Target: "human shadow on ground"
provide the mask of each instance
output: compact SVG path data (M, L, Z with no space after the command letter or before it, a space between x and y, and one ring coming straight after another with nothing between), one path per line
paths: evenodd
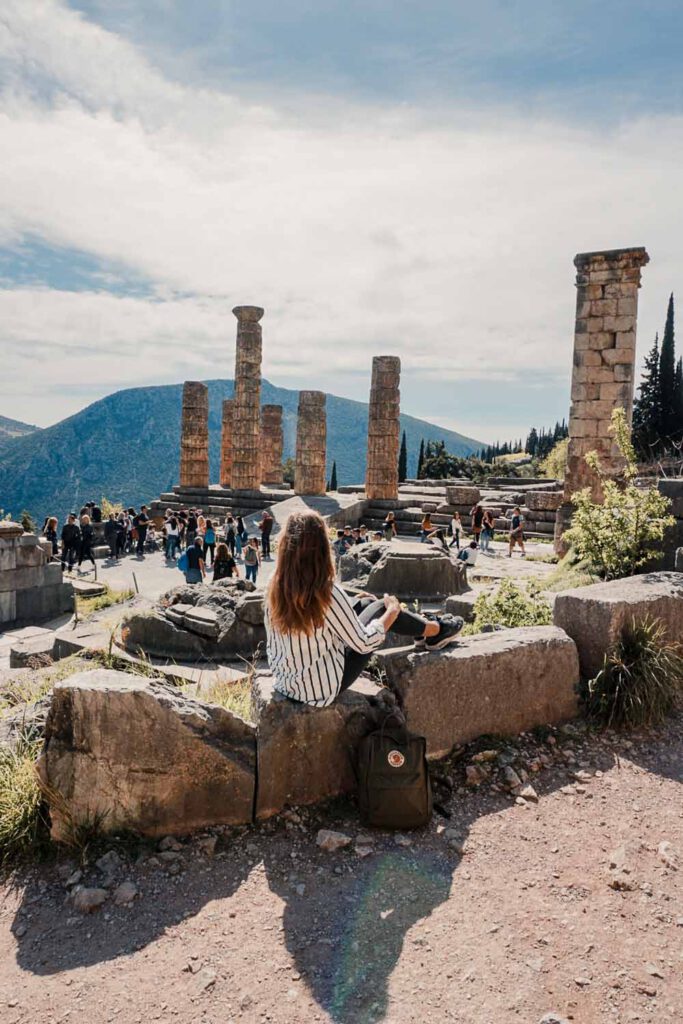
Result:
M434 827L439 824L453 829L464 843L477 819L510 808L510 795L486 791L462 797L455 794L448 802L451 820L436 816L433 826L402 839L386 833L371 833L373 852L364 859L347 849L331 854L318 849L315 842L317 827L338 828L356 836L362 832L351 800L305 812L302 825L281 820L229 832L219 841L224 855L209 863L191 853L179 886L144 867L130 872L144 894L142 900L129 910L112 912L107 922L102 911L85 919L71 910L54 866L43 872L30 871L23 879L22 902L13 926L18 942L18 961L22 969L46 977L79 967L101 963L145 948L171 929L197 914L209 902L230 898L258 864L263 864L269 888L285 903L282 921L284 943L312 997L336 1024L374 1024L385 1019L388 1008L388 987L409 930L449 899L462 861L451 842ZM657 735L638 740L631 750L606 741L590 750L591 770L609 771L619 755L652 772L683 782L683 751L678 724L678 744L664 755ZM540 799L567 785L577 764L557 764L532 779ZM40 932L30 921L40 917Z

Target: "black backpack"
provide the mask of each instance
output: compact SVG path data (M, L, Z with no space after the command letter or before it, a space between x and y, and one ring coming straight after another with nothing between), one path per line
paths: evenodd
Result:
M433 798L426 758L426 739L408 732L400 710L388 713L380 727L363 738L358 746L358 785L360 817L364 826L393 830L403 830L421 827L429 823L433 809Z

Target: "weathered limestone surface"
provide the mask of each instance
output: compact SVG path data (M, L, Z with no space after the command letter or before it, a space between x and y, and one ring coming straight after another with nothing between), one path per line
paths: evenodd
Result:
M205 384L195 381L186 381L183 388L181 434L180 471L180 487L197 487L206 488L209 484L209 442L208 419L208 388Z
M398 495L398 460L400 440L400 383L401 363L399 358L394 356L378 356L373 358L368 425L368 441L365 492L369 499L396 499Z
M585 463L585 454L596 449L606 473L618 473L622 467L622 460L609 432L611 413L616 408L623 407L630 423L632 412L636 347L637 302L642 268L650 260L644 248L634 248L577 254L575 258L577 295L569 433L569 445L563 504L559 512L555 534L557 551L561 553L565 550L560 537L571 521L571 495L579 489L590 487L596 501L601 497L600 479Z
M326 394L318 391L301 391L299 395L296 449L295 482L294 488L296 493L302 495L323 495L326 491Z
M370 593L382 596L386 593L394 594L403 599L423 598L438 599L467 592L470 588L462 565L442 549L434 546L416 543L395 548L386 543L373 543L354 547L340 559L340 572L342 581L357 584Z
M315 803L356 789L356 779L352 761L359 740L369 729L373 720L367 697L378 692L378 687L369 680L360 679L333 704L325 708L316 708L290 700L274 691L272 675L260 674L255 677L252 693L253 716L257 722L258 780L256 818L268 818L285 807Z
M481 493L478 487L471 485L457 485L455 486L448 486L446 489L447 501L449 505L456 506L467 506L468 509L479 502L481 498Z
M525 503L527 508L532 511L545 511L554 512L559 508L563 500L563 493L560 491L527 491L524 496Z
M220 484L224 487L232 487L233 452L233 445L234 441L233 432L235 403L234 399L225 399L222 404L221 460L220 465Z
M46 725L46 743L40 767L45 782L56 797L50 800L53 837L58 840L68 839L71 823L92 821L94 815L101 815L104 831L128 829L149 836L180 834L212 824L238 824L251 821L255 791L256 755L255 728L221 707L204 704L158 682L108 669L78 674L56 685Z
M575 716L577 708L574 688L580 676L576 645L560 628L542 626L512 629L464 638L456 645L439 654L409 650L380 652L380 657L390 682L402 691L409 729L426 736L429 757L446 756L453 747L485 734L511 735L542 725L561 722Z
M260 402L261 386L262 330L259 322L265 311L259 306L238 306L232 310L238 321L236 348L233 435L232 487L236 490L258 490L261 483L260 454Z
M0 526L0 630L11 626L38 623L73 610L73 585L69 582L64 582L60 563L52 561L52 548L49 542L32 534L25 534L21 525L11 521L1 521Z
M283 410L281 405L264 405L261 410L261 468L262 484L267 485L281 485L283 481Z
M675 572L658 572L569 590L556 595L553 612L554 623L572 637L578 648L582 675L586 678L593 678L603 665L605 654L617 640L623 627L633 620L657 619L666 627L669 638L676 642L683 642L683 575Z

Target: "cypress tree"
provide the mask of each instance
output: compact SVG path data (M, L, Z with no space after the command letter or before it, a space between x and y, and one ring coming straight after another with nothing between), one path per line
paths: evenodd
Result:
M683 358L679 358L676 365L674 380L674 432L677 440L680 439L683 429Z
M417 468L416 478L419 479L421 478L425 455L425 442L423 438L421 441L418 459Z
M405 431L403 430L398 463L398 477L399 483L405 482L407 475L407 444Z
M636 445L645 454L652 454L650 448L658 443L661 433L661 422L660 357L658 333L652 347L645 359L642 379L639 388L639 394L634 404L633 421L633 432Z
M331 473L330 484L328 490L333 491L337 491L338 487L337 474L336 461L333 461Z
M659 390L660 398L662 439L666 445L667 438L675 431L675 349L674 326L674 297L672 292L669 300L664 334L661 347L659 369Z

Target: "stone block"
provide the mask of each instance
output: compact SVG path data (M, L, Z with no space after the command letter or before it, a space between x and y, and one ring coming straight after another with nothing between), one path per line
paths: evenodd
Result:
M50 800L53 839L68 839L73 825L101 816L103 831L128 830L148 836L178 835L211 825L248 823L252 820L256 783L256 728L219 706L204 704L158 682L108 669L78 674L56 685L46 725L46 741L40 767L43 778L54 798Z
M37 543L30 545L26 545L21 543L17 546L16 553L16 568L35 567L45 565L49 560L41 546ZM25 539L21 537L21 542ZM32 535L26 535L28 538Z
M40 623L73 611L74 593L71 582L57 582L22 590L16 592L16 623L27 624Z
M461 565L442 548L429 544L407 544L398 549L389 549L372 567L364 587L368 592L382 596L386 593L393 594L402 599L422 598L427 599L441 599L453 594L470 590Z
M632 364L627 364L622 363L614 365L614 374L615 382L632 382L634 378L634 368Z
M18 546L14 540L10 539L2 540L0 537L0 573L8 572L16 568L17 550Z
M381 657L389 681L401 690L410 729L426 737L428 756L445 757L455 745L468 742L481 735L512 735L539 726L562 722L575 716L577 710L575 688L579 674L576 645L563 631L551 626L504 630L465 638L456 646L439 653L412 651L390 651Z
M468 485L456 485L446 487L447 502L451 505L464 505L470 508L481 500L481 493L479 487Z
M606 408L616 402L622 402L626 400L629 389L622 383L614 382L612 383L604 383L600 385L600 401L599 406ZM599 411L600 418L604 415ZM608 411L605 415L609 415Z
M594 334L599 332L603 332L603 317L590 317L587 322L587 332L590 334Z
M605 323L606 330L604 331L590 335L590 342L589 349L597 351L610 350L615 347L616 336L607 329L607 317Z
M560 506L562 502L562 491L531 491L526 493L526 504L529 510L536 511L556 511Z
M445 611L450 614L461 617L467 622L473 622L475 617L474 607L478 594L473 591L470 591L462 594L452 595L447 598L445 604Z
M256 799L256 818L267 818L290 806L307 805L352 791L357 787L353 761L359 739L369 731L373 721L368 696L376 694L379 688L368 680L359 680L330 706L318 708L291 700L274 691L272 675L259 673L254 680L252 694L253 716L257 724L258 784Z
M0 573L0 592L25 590L31 588L38 588L44 583L44 572L42 566L29 566Z
M53 659L54 641L54 633L46 632L43 636L18 641L10 647L9 662L10 668L19 668L30 667L34 668L39 665L46 665L51 663Z
M557 594L553 612L554 624L565 631L576 643L579 653L581 672L585 678L593 678L603 665L605 654L616 642L624 626L634 620L656 619L664 625L671 641L683 642L683 576L670 572L657 572L570 590Z
M5 591L0 593L0 625L6 625L12 623L16 620L16 595L14 591Z
M683 548L680 547L676 549L675 556L675 568L677 572L683 572Z

